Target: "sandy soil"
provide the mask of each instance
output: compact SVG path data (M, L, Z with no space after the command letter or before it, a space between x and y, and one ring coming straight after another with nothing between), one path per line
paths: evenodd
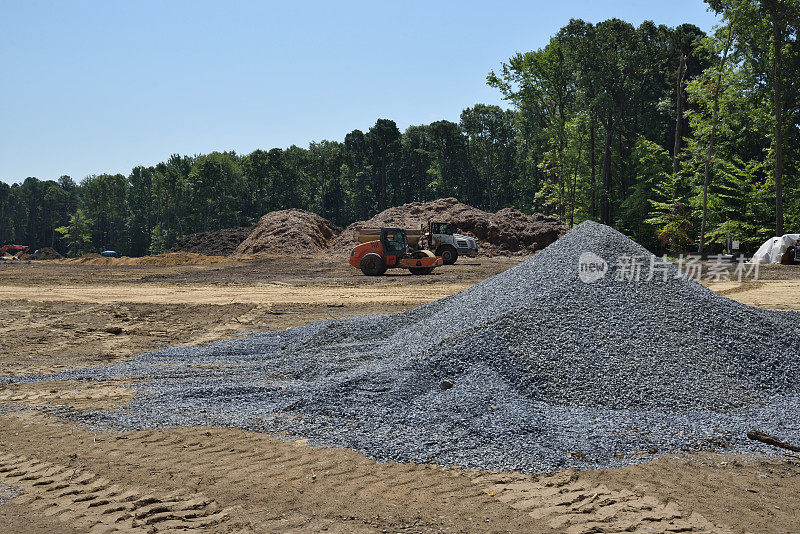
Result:
M7 487L23 493L0 504L0 532L160 532L172 529L215 532L335 531L342 532L608 532L623 530L649 532L799 532L800 457L789 455L774 457L729 457L721 455L663 456L650 464L617 470L567 471L538 476L470 471L427 465L377 463L349 450L321 449L252 432L215 428L194 428L122 433L95 433L43 412L44 407L107 408L129 402L136 384L109 381L102 383L57 382L0 386L0 503ZM24 374L115 361L167 344L198 344L248 331L276 329L343 316L400 311L458 291L516 264L520 258L482 258L464 261L424 278L397 272L382 278L366 278L334 258L306 256L299 258L274 257L200 265L99 265L46 262L0 264L0 289L4 296L0 314L0 367L4 374ZM800 309L800 270L771 268L759 282L720 282L707 285L730 298L774 309Z

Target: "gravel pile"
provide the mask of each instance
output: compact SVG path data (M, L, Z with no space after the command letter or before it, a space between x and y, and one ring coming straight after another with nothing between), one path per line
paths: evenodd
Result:
M310 325L277 333L261 333L199 347L175 348L145 354L116 366L60 373L48 379L127 377L141 379L136 400L120 410L70 413L85 423L119 429L201 424L230 426L310 438L313 443L353 448L379 460L431 462L481 468L544 471L565 467L611 467L644 461L656 454L687 450L762 451L766 446L746 440L745 433L756 428L794 442L800 431L800 313L759 310L721 297L693 281L677 277L675 268L656 263L665 273L646 281L616 281L613 266L631 255L651 259L646 250L608 227L587 221L531 259L464 291L401 314L359 317ZM588 250L607 261L611 271L592 284L578 278L579 256Z

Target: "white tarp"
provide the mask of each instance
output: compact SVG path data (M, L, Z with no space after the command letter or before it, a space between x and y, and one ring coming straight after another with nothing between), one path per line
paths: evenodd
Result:
M788 247L793 246L800 238L800 234L786 234L780 237L774 237L767 240L758 250L754 255L752 261L754 263L780 263L783 255L786 251Z

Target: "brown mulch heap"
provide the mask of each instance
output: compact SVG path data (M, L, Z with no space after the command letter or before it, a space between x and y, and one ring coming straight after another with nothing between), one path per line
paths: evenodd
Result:
M237 227L224 229L216 231L197 233L185 236L176 242L177 243L166 252L170 253L182 252L217 256L223 256L232 255L240 244L251 234L255 227L253 226Z
M369 220L353 223L334 241L333 246L339 249L348 249L355 246L354 231L360 227L398 226L410 229L417 229L429 219L434 218L451 223L457 233L473 236L478 239L481 252L493 254L528 254L543 249L568 231L569 227L557 218L538 214L528 215L511 208L506 208L494 213L487 212L462 203L455 198L444 198L426 203L416 202L388 209L376 215Z
M25 257L25 259L36 260L49 260L60 259L64 257L62 255L52 248L48 247L44 247Z
M236 249L235 254L280 253L312 252L329 248L334 238L340 234L341 229L322 217L310 212L298 209L289 209L269 213L261 217L258 223L252 232Z

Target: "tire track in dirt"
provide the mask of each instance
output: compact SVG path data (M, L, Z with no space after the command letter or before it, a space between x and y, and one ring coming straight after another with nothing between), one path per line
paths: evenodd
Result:
M26 475L12 470L23 463L25 472L48 482L36 487L43 496L39 510L72 519L65 507L80 506L82 529L97 528L95 511L119 505L119 494L139 488L131 503L150 497L176 508L157 512L176 515L194 498L203 498L216 503L205 517L235 508L224 523L211 530L258 532L286 531L393 532L491 532L512 530L536 533L544 532L533 519L486 494L473 484L470 475L462 470L430 465L378 463L350 450L310 447L302 441L282 441L267 435L231 429L201 427L114 433L94 433L37 412L17 412L0 418L0 451L12 451L2 459L15 475L0 474L0 481L23 487L27 494L34 494L33 479L19 483ZM63 486L70 501L56 502L57 494L42 488ZM135 512L127 509L116 511L133 515L124 521L138 520ZM158 515L157 526L173 525ZM30 455L36 443L36 459ZM102 503L89 508L91 502Z
M468 478L438 466L401 464L382 464L378 470L376 464L366 459L353 461L343 457L341 450L311 448L302 443L276 441L265 436L248 434L243 432L227 436L223 445L216 441L200 441L187 436L166 434L162 431L146 431L127 436L125 447L112 447L108 456L149 465L171 465L185 460L188 454L192 459L191 465L187 466L190 476L223 480L235 487L237 480L269 480L270 486L285 488L313 487L313 491L300 489L300 493L310 492L314 500L335 494L349 496L353 503L372 499L379 494L383 501L406 500L416 493L417 499L429 502L442 499L454 502L475 502L475 511L492 502L484 493L475 490ZM351 525L353 529L366 527L369 531L386 526L387 517L354 513L345 514L356 524ZM449 530L446 522L416 519L412 522L399 526L399 530ZM307 518L299 514L293 519L282 514L271 519L281 521L281 528L303 528ZM148 445L144 450L130 451L129 445L137 442ZM200 431L204 434L215 435L210 431Z
M131 402L135 395L135 391L122 381L113 381L88 383L77 381L58 381L54 382L22 383L0 385L0 403L8 403L59 406L66 406L89 409L108 409Z
M676 532L719 533L729 533L733 531L714 524L698 513L681 509L675 502L664 503L651 496L642 496L626 490L620 491L611 490L605 485L579 479L576 471L570 469L551 475L528 476L517 474L486 474L477 476L473 481L488 494L537 520L544 522L552 528L564 531L569 534L626 532L669 533Z
M21 488L24 493L13 500L17 503L26 505L29 509L57 519L71 526L90 533L121 532L167 532L172 530L199 531L226 521L232 510L222 508L213 500L199 493L187 494L179 493L164 495L121 486L104 477L85 469L60 465L21 455L0 455L0 481Z

